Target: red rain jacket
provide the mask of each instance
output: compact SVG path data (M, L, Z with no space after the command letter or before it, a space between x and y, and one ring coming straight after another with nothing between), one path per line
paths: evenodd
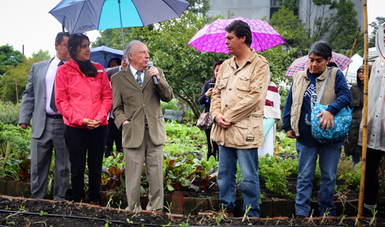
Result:
M64 122L66 125L77 128L87 128L82 125L84 118L99 120L101 126L109 124L107 118L112 106L112 95L108 77L104 69L100 64L94 63L94 65L99 73L94 77L87 77L81 72L77 63L72 59L57 69L55 81L55 101L57 108L63 116Z

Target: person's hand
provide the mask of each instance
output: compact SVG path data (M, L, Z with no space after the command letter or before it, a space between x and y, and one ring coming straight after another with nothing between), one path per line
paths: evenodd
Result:
M289 130L288 132L287 130L287 137L290 138L295 139L295 134L293 130Z
M156 76L158 83L160 80L160 78L158 69L156 67L152 66L148 71L149 74L152 78L152 76Z
M325 126L326 127L326 131L328 131L331 123L332 128L334 128L334 117L330 112L325 110L315 117L322 117L319 123L318 127L321 127L322 123L323 125L322 130L325 130Z
M130 123L130 121L126 120L125 120L122 125L124 125Z
M206 97L211 97L212 95L213 88L210 88L205 94Z
M21 128L25 129L29 129L29 125L24 123L22 123L20 124Z
M83 119L83 123L82 125L86 127L86 128L91 130L92 129L98 128L100 126L100 122L96 120L93 120L86 118Z
M226 117L221 114L219 114L215 116L215 120L218 125L224 129L226 129L230 127L231 125L231 124Z
M95 129L99 127L100 125L100 121L99 121L95 119L94 120L93 119L89 125L87 126L92 127L94 128L92 129Z

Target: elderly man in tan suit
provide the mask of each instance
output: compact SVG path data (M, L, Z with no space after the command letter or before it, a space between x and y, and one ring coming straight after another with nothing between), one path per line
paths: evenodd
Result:
M166 135L165 124L160 103L160 100L167 102L173 99L173 93L172 89L168 84L162 70L153 66L148 69L149 54L146 45L140 41L134 40L129 43L125 51L125 56L129 58L130 65L112 77L113 97L113 106L116 126L122 130L122 142L126 166L126 190L128 206L126 209L132 211L139 211L142 209L140 203L140 188L141 178L144 162L146 165L146 173L149 183L149 201L146 208L148 210L162 211L163 203L163 145L167 140Z

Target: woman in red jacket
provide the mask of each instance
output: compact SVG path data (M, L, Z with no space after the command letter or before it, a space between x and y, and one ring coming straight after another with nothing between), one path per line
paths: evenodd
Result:
M112 96L108 78L104 68L99 64L95 63L91 63L90 58L89 38L85 35L81 34L72 34L68 41L68 48L72 59L60 67L57 71L55 82L55 101L57 108L63 116L65 127L65 140L70 154L71 168L71 178L74 201L77 202L84 201L85 197L84 186L84 175L86 159L89 171L89 201L93 204L98 204L100 197L100 191L102 164L104 149L108 132L108 124L107 117L112 105ZM88 159L86 158L88 150Z

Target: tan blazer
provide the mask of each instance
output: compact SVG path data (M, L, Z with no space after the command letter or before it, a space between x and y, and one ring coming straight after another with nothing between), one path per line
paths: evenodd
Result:
M142 144L145 131L145 115L147 119L150 137L152 142L156 145L161 145L167 142L165 123L161 109L160 100L167 102L173 99L173 93L172 89L168 84L162 70L158 68L160 77L158 87L156 87L146 69L142 89L138 84L134 76L131 71L129 65L126 68L117 73L111 78L113 94L113 107L116 127L122 130L122 146L125 148L137 148ZM123 125L124 120L130 121L130 123Z

